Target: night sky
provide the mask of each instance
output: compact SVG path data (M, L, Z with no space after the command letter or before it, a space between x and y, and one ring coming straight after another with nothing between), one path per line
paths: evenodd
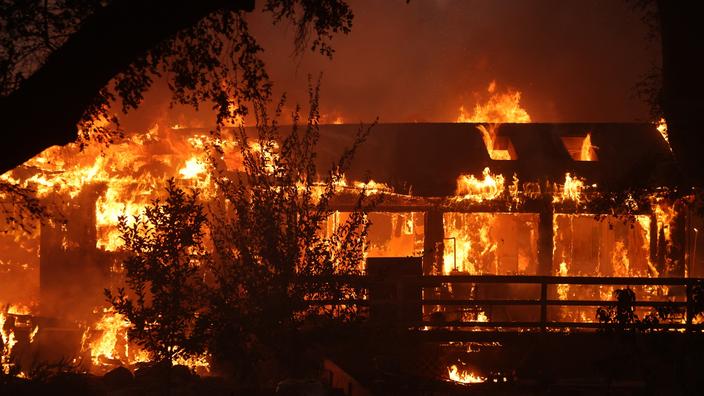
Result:
M659 39L649 39L649 29L642 20L642 13L626 0L524 0L412 0L409 5L403 0L350 0L355 16L352 32L347 36L337 35L332 43L337 52L332 60L310 51L300 56L294 56L293 38L294 28L286 24L272 28L270 16L256 13L250 17L253 32L265 49L264 56L277 95L286 91L290 105L306 102L308 76L323 73L321 106L325 122L341 117L347 122L371 121L378 116L381 122L455 122L460 104L472 109L476 101L486 98L485 89L492 80L496 80L498 92L511 88L522 92L522 105L536 122L629 122L650 120L648 104L636 96L636 84L659 64ZM123 122L127 128L146 129L156 121L199 127L211 125L213 118L206 112L196 113L180 107L170 110L164 85L159 85L147 98L143 108Z

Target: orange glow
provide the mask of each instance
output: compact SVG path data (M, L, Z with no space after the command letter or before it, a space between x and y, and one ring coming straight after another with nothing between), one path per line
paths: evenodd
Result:
M450 380L456 382L465 384L482 383L486 381L487 378L476 375L470 371L464 370L459 370L458 366L453 364L448 369L448 376Z
M672 241L671 236L671 225L676 215L676 212L673 206L664 199L652 197L651 202L657 223L658 231L662 230L666 243L670 243Z
M150 360L148 352L131 342L128 337L128 331L132 323L124 316L116 312L111 308L106 308L102 310L103 315L98 321L84 331L82 339L82 351L90 354L94 372L117 365L133 365L140 362L145 362ZM188 358L174 358L171 363L184 365L202 374L208 373L210 369L209 358L207 354Z
M367 194L371 194L386 193L392 192L392 189L387 185L383 183L376 182L373 180L366 182L357 182L359 181L353 182L353 187L360 190L364 189ZM346 181L343 185L347 185Z
M553 198L553 203L571 201L576 203L580 203L583 196L583 191L585 187L584 179L580 178L576 176L572 176L570 173L566 173L565 177L565 181L561 188L560 194L555 194Z
M131 324L128 319L119 313L115 312L113 308L103 309L103 316L92 326L86 329L83 335L82 344L82 350L89 351L93 365L99 367L103 365L106 359L111 361L118 360L124 363L127 363L129 351L127 335L127 332Z
M560 300L567 300L569 291L569 284L557 284L557 290L558 296ZM564 260L560 264L556 276L568 276L568 268L567 264Z
M497 136L497 131L500 124L491 124L487 125L478 125L477 129L481 132L483 141L492 160L516 160L517 158L513 151L513 147L508 138Z
M13 366L12 359L12 351L17 342L13 329L5 330L5 327L7 319L5 312L0 312L0 336L2 340L2 350L0 350L0 368L5 375L9 374L12 366Z
M457 184L456 195L458 200L468 200L478 202L482 202L486 200L492 200L500 197L503 193L505 188L503 175L499 174L492 174L487 166L483 172L483 179L479 180L473 175L460 175L457 180Z
M656 128L663 138L667 144L668 147L671 152L672 150L669 139L668 128L666 120L664 118L660 118L655 124Z
M480 311L477 315L476 321L479 322L485 323L489 322L489 321L488 317L484 311Z
M591 140L591 133L587 133L587 134L583 141L580 152L580 161L596 161L596 154L593 146Z
M8 315L9 314L22 315L28 315L32 312L31 311L29 307L23 304L13 304L12 306L11 304L7 310Z
M510 141L507 137L498 136L498 128L501 123L527 123L532 121L529 115L520 105L521 92L508 89L505 93L496 92L496 82L492 81L487 88L487 92L491 95L485 104L476 103L472 113L470 115L462 105L459 109L459 114L456 120L459 123L485 123L489 124L476 126L481 134L491 159L496 160L513 160L517 159Z
M195 156L186 161L184 167L179 170L179 174L183 176L184 179L193 179L206 172L206 167L204 163Z
M456 270L471 275L479 275L490 274L496 275L517 274L533 274L537 266L537 242L535 230L538 224L537 215L530 214L445 212L443 216L444 242L442 273L447 275Z
M612 256L613 276L623 277L634 276L638 274L632 274L630 262L628 255L628 250L622 241L616 241L613 248Z
M531 118L527 111L520 106L521 92L515 90L507 89L505 93L496 92L496 82L492 81L487 88L487 92L491 95L485 104L475 104L472 114L468 113L462 105L459 109L459 113L456 122L465 123L527 123L531 122Z

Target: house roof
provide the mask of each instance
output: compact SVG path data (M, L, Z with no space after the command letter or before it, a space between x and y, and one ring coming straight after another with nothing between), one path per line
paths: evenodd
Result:
M498 127L497 135L510 138L516 160L491 160L477 124L463 123L414 123L410 124L379 124L374 126L366 142L360 147L347 174L348 179L361 180L368 178L389 184L398 192L410 191L417 196L448 196L454 193L459 174L472 174L480 178L485 167L489 167L493 173L502 173L509 181L515 172L520 181L544 181L563 182L566 172L585 178L589 184L596 183L600 189L611 191L673 185L680 179L672 155L666 142L654 125L643 123L627 123L503 124ZM338 157L343 148L350 145L359 125L322 125L318 152L320 170L330 166ZM562 137L582 137L591 132L591 142L598 157L598 161L577 161L571 157L563 141Z

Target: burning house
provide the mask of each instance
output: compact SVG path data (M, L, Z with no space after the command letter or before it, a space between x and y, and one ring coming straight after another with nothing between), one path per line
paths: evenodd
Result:
M516 123L497 124L451 123L447 124L380 124L361 148L346 178L361 181L373 174L374 181L345 184L332 206L335 211L325 226L329 232L354 208L353 192L364 186L370 194L383 194L383 200L367 215L372 222L367 243L367 255L371 263L375 257L419 257L418 275L480 275L626 277L691 277L703 273L702 262L696 258L697 230L701 220L687 209L686 203L669 198L679 178L666 140L655 124L550 124ZM119 274L121 256L116 225L120 214L135 215L158 195L159 180L175 175L184 186L206 187L208 179L202 130L170 129L166 134L155 129L92 158L91 152L70 152L76 148L60 148L4 176L34 182L41 197L58 215L27 236L6 235L3 245L17 268L4 272L3 300L32 306L42 317L87 321L102 304L102 289L114 283ZM527 320L540 314L532 309L469 309L437 304L423 307L422 318L427 321L440 311L446 320L490 321ZM484 288L450 283L423 291L423 299L487 299L510 295L527 298L540 292L528 285ZM348 125L322 125L318 162L331 163L341 148L350 143L358 127ZM588 298L609 300L612 289L561 285L550 292L555 299ZM594 322L593 310L562 309L550 313L557 318L569 316L571 321ZM13 279L35 278L35 294L13 294ZM680 298L671 291L653 288L645 292L653 299ZM234 166L241 160L235 152L223 159ZM63 171L46 172L48 165ZM53 332L51 324L44 331L45 336Z
M596 307L612 299L614 289L630 285L646 303L639 310L665 302L688 306L690 289L683 280L703 275L704 266L696 254L702 219L691 209L691 196L683 188L663 124L631 123L530 123L530 116L519 107L520 93L493 94L486 105L477 105L471 115L462 108L456 123L378 124L359 150L331 202L332 213L319 231L330 234L353 212L359 191L381 198L365 215L371 223L366 239L366 274L392 285L369 288L370 318L394 318L419 331L442 327L457 330L593 329L597 324ZM4 234L0 247L3 253L1 302L8 305L3 317L4 370L9 370L9 356L26 358L43 344L52 346L46 356L56 358L74 353L78 346L95 369L147 360L146 354L127 340L129 321L106 306L102 290L122 284L122 240L117 226L122 216L129 223L162 193L163 180L173 177L180 186L200 189L206 202L216 196L209 169L208 134L205 129L157 127L109 146L55 147L2 176L7 181L32 187L51 215L31 230ZM329 123L320 127L317 162L322 170L353 142L359 126ZM219 160L229 170L242 168L241 152L225 133ZM398 294L393 283L410 277L427 280ZM663 326L689 326L700 319L688 312ZM412 301L400 310L374 305L378 299ZM475 378L453 366L449 376ZM203 356L186 364L208 368ZM11 351L20 335L25 341Z

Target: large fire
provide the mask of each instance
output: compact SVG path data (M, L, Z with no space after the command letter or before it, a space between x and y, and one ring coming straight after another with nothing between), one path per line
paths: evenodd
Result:
M9 305L0 310L0 341L3 345L0 349L0 372L5 375L17 375L24 378L28 375L23 371L15 372L17 368L15 363L16 357L14 352L16 347L20 341L16 332L20 328L25 327L26 333L26 337L25 341L28 346L35 342L39 328L38 324L28 328L26 327L32 323L20 320L17 318L30 315L30 308L22 305Z
M483 175L482 179L478 179L473 175L462 175L458 176L456 194L458 199L479 202L496 199L502 195L504 191L504 177L500 174L496 175L491 173L490 169L487 166L483 171Z
M504 92L497 92L497 85L496 81L492 81L488 86L486 91L491 96L484 104L476 103L471 114L467 112L463 105L459 109L459 114L456 121L463 123L527 123L531 122L531 118L527 111L520 106L521 92L509 89Z
M552 228L553 248L550 276L659 276L666 268L650 249L663 243L665 253L675 238L673 225L679 215L669 200L657 195L651 196L652 215L635 215L635 227L622 226L615 217L607 217L608 225L578 211L585 208L597 186L571 171L562 180L524 181L485 167L481 175L461 174L456 181L455 195L451 197L433 197L421 203L441 210L441 241L433 259L432 274L513 275L534 275L539 273L539 231L541 219L536 211L521 212L518 208L526 201L541 201L567 212L554 211ZM116 226L121 215L131 220L160 195L165 177L175 177L182 186L200 188L206 200L215 196L208 149L211 137L182 127L155 128L107 146L90 145L81 150L78 145L51 148L14 170L1 175L2 180L35 189L38 197L60 216L65 209L87 192L94 191L95 250L119 262L122 240ZM359 192L392 195L400 204L387 212L382 208L367 215L373 225L365 242L369 257L422 256L428 247L424 243L429 221L426 208L404 210L403 204L419 197L393 193L389 185L372 180L365 182L349 180L343 176L334 183L337 192ZM131 367L150 358L147 352L129 340L128 333L131 323L113 310L100 308L97 319L86 325L81 342L83 355L90 358L91 370L102 372L118 365ZM493 81L487 90L491 97L483 104L477 104L470 115L462 106L457 121L479 123L477 127L492 160L517 160L511 141L499 134L500 123L530 122L531 118L520 105L521 92L509 90L501 94ZM0 363L5 374L12 369L13 350L18 346L18 332L9 324L15 314L37 314L36 310L15 308L0 313L0 332L3 348ZM575 161L597 161L598 147L593 145L591 132L582 133L565 139L565 146ZM587 290L574 286L558 285L551 291L557 299L592 298L610 299L615 287ZM220 140L219 145L225 149L219 159L230 169L240 169L243 161L234 142ZM464 383L485 382L484 378L453 365L447 369L451 380ZM494 320L496 313L479 308L462 312L457 317L463 320L486 322ZM172 361L204 372L209 369L209 357L207 353L187 360L178 358ZM456 298L478 298L487 290L449 285L447 290ZM558 312L562 318L578 321L593 321L592 315L563 306ZM329 232L344 221L345 212L334 211L323 228ZM31 235L36 245L25 250L36 260L39 255L39 232ZM66 252L76 248L75 241L65 240L61 246ZM275 155L252 142L253 150L266 155ZM665 296L664 289L653 289L648 296ZM119 278L120 268L119 263L111 268L114 278ZM39 327L28 332L30 343L34 341ZM57 229L67 228L57 221Z
M501 123L527 123L532 121L529 115L520 105L521 92L508 89L505 93L496 92L496 82L492 81L487 88L487 92L490 96L484 104L479 103L475 104L472 114L468 113L462 105L459 109L459 114L455 122L462 123L485 123L476 127L480 132L491 159L496 160L513 160L517 159L510 141L506 138L498 135L498 131Z

